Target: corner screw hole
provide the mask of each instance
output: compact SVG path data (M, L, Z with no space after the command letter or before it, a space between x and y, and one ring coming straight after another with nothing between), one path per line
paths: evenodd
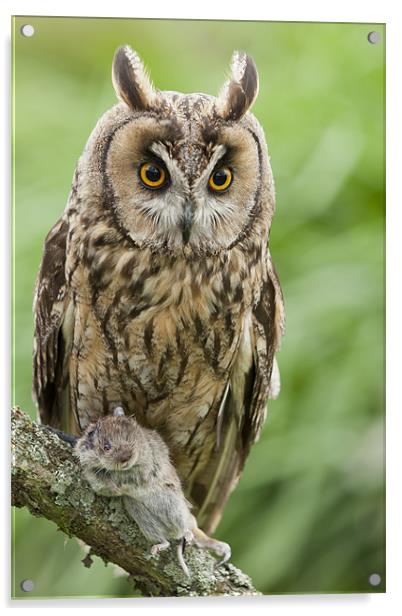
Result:
M380 35L379 32L375 31L371 31L373 32L369 32L367 38L370 44L375 44L379 43L380 39Z
M369 582L371 586L378 586L381 582L381 576L378 574L376 573L372 573L369 578Z
M25 592L30 592L32 591L34 587L34 583L33 581L29 579L24 579L20 584L21 590Z
M33 26L29 24L26 24L22 26L20 30L22 35L25 37L32 37L34 34L35 30Z

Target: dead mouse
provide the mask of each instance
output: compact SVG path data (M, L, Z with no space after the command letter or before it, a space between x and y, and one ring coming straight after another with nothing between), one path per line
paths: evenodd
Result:
M197 525L195 518L190 512L191 504L185 499L180 480L174 467L170 460L167 446L156 431L142 427L133 416L126 416L122 408L117 406L113 414L102 417L95 423L89 425L81 437L77 439L74 450L75 454L80 460L84 475L95 492L102 495L122 497L126 511L137 524L143 534L152 544L151 553L155 554L169 547L171 540L179 540L178 549L178 558L184 573L189 574L183 555L185 545L193 541L198 547L211 549L222 557L218 565L229 560L231 553L230 546L207 536Z

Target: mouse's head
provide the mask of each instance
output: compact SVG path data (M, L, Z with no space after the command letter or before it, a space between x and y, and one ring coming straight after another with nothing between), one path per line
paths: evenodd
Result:
M77 442L76 451L82 465L92 467L98 467L110 470L127 470L137 463L140 454L143 432L134 417L127 417L121 407L117 407L112 415L108 415L89 425L82 436Z

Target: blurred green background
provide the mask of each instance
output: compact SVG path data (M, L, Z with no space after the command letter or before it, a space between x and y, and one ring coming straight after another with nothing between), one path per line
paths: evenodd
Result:
M251 576L257 588L265 593L350 592L385 591L384 451L384 45L385 29L383 25L189 21L18 17L14 22L15 152L14 262L15 290L14 400L35 418L35 410L31 399L32 295L44 237L64 209L75 164L98 117L116 102L109 75L114 48L127 42L142 55L158 88L217 93L223 81L233 49L245 49L254 57L260 73L260 93L253 110L266 132L277 190L277 211L271 231L271 250L283 285L287 314L287 329L279 359L283 390L278 400L269 403L269 415L262 437L252 451L243 476L226 509L216 535L233 546L233 562ZM31 517L27 510L17 510L14 519L14 596L24 596L18 585L26 577L35 581L35 590L28 596L128 596L133 593L126 581L97 559L90 570L83 567L77 541L65 537L52 523ZM23 38L18 29L26 22L36 27L33 38ZM369 30L380 31L381 41L375 46L366 40ZM382 584L372 589L367 578L373 573L381 574Z

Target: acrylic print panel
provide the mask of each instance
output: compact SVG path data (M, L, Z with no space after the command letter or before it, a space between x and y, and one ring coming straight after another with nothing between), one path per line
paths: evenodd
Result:
M243 50L253 58L259 74L259 93L251 110L266 134L277 199L268 243L285 296L286 332L277 356L281 374L281 394L268 402L268 412L259 440L251 447L242 475L226 505L214 536L232 546L231 562L250 577L256 589L262 593L385 592L384 515L384 71L385 27L383 25L15 17L13 21L13 80L14 80L14 361L13 399L35 421L38 413L32 400L33 288L43 253L44 237L65 211L75 166L98 119L117 102L111 81L112 56L120 45L129 44L141 56L158 89L217 95L229 71L233 50ZM235 381L245 400L236 406L236 387L232 379L228 404L223 404L222 434L229 424L240 433L230 460L251 434L252 389L271 367L263 348L272 349L272 289L265 307L259 302L258 283L251 284L249 247L259 243L265 253L269 195L273 192L267 180L267 162L257 123L253 137L247 107L256 92L252 65L247 80L235 87L231 104L225 107L225 91L218 111L224 117L217 132L207 130L193 144L194 133L179 132L186 116L178 117L176 130L170 130L170 151L157 146L142 159L132 144L139 139L139 130L122 133L121 150L113 150L117 162L113 168L95 162L93 191L80 194L79 210L100 202L107 212L105 225L110 225L97 244L97 255L117 240L119 258L134 248L127 236L165 232L178 243L169 257L162 246L154 258L163 261L154 294L165 285L168 304L180 283L190 312L212 295L214 260L241 248L246 272L236 299L232 287L237 271L217 300L220 308L206 325L188 322L181 335L189 349L187 359L220 395L232 360L222 358L229 330L240 331L251 312L264 331L254 330L252 344L260 347L249 355L249 391L245 394L241 370ZM35 499L54 498L59 513L34 517L26 507L15 508L13 517L13 597L129 597L141 594L129 581L95 555L91 567L83 567L85 553L76 539L59 531L55 522L66 529L71 509L64 519L59 516L82 480L76 472L67 486L50 465L50 490L39 487ZM199 412L200 402L211 413L201 443L211 461L216 452L208 448L218 432L217 406L198 395L198 411L194 408L195 371L188 374L187 393L176 373L181 367L176 353L159 357L161 382L166 371L176 374L177 384L168 393L186 399L181 419L173 423L176 407L158 423L160 435L172 446L193 413ZM142 548L143 568L181 580L180 593L199 592L201 580L211 574L198 563L212 561L195 547L184 550L191 577L181 576L174 547L149 562L145 557L151 544L123 517ZM134 380L105 380L105 359L97 355L98 389L83 381L85 351L77 361L71 346L68 378L81 373L80 397L90 389L83 423L99 412L99 390L104 389L127 407L127 391L136 392ZM139 379L147 392L146 374L152 370L149 319L141 343L128 342L133 357L141 356ZM197 262L201 272L207 259L212 269L202 287L199 277L170 280L180 258L192 272ZM65 276L62 248L48 256L47 271L50 288ZM114 307L121 311L129 306L134 320L138 311L138 299L156 271L146 273L130 300L116 299ZM134 88L120 73L120 88L131 106L146 106L143 99L154 95ZM85 258L89 248L82 222L82 291L94 262ZM257 192L261 197L260 235L248 218ZM184 445L186 456L172 455L184 482L187 466L195 461ZM150 116L147 145L167 140ZM109 330L99 335L99 348L113 348L120 335ZM86 233L98 232L102 214L96 208L89 214ZM127 293L148 247L143 246L121 293ZM215 232L201 233L201 226L211 220L205 213L211 207L217 217ZM241 243L228 249L230 234L246 229ZM235 321L221 330L216 325L230 309ZM24 476L18 504L34 489ZM115 284L122 272L115 259L108 284ZM99 174L108 173L106 199L99 186ZM47 391L47 409L57 399L57 387ZM196 198L186 182L194 182L203 169ZM107 503L84 488L88 503ZM203 112L190 118L194 132L201 125ZM128 105L117 119L143 113L130 111ZM262 386L261 416L267 395L266 382ZM56 326L56 356L63 343ZM141 422L148 423L136 393ZM214 241L217 255L205 256ZM245 63L239 65L237 79L241 82ZM216 145L234 139L229 150ZM83 502L77 497L77 513L82 514ZM43 431L35 432L39 450ZM107 551L108 537L103 535L103 552ZM148 224L134 226L149 214ZM67 225L78 215L69 211ZM121 497L114 497L115 507L121 507ZM257 293L254 305L247 290ZM226 564L217 575L232 571ZM197 237L199 254L192 253ZM226 224L220 223L226 207ZM166 390L159 404L166 404Z

